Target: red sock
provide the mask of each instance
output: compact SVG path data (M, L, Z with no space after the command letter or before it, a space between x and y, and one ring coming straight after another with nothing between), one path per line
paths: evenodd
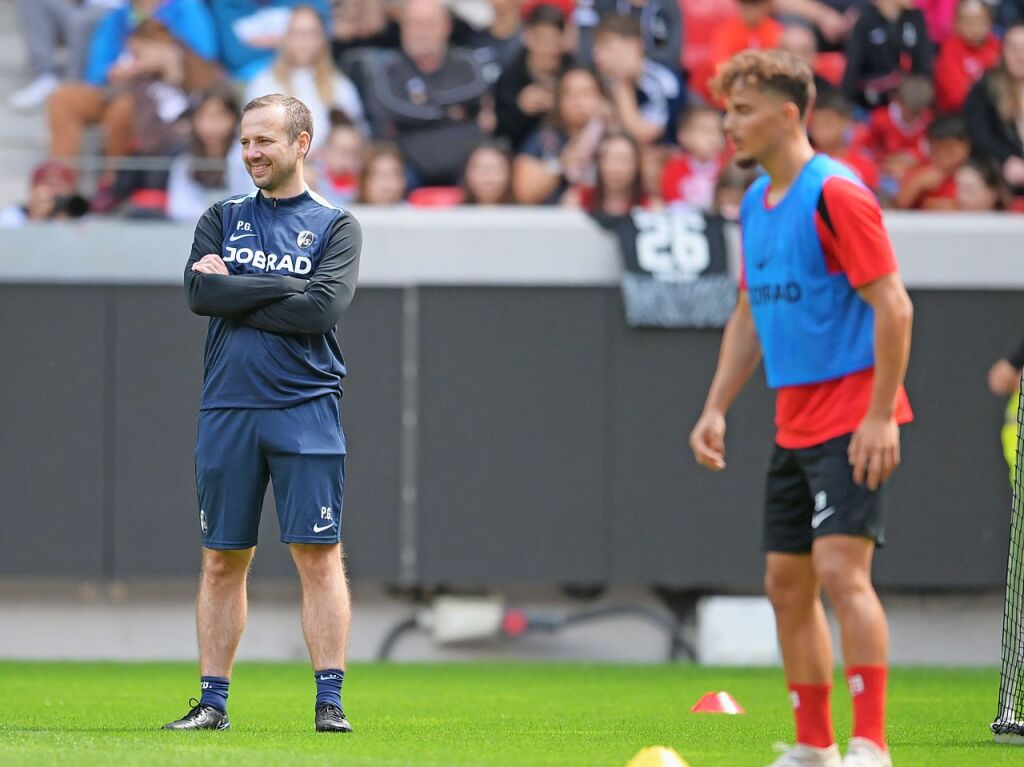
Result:
M845 670L852 700L854 725L853 736L869 739L878 745L882 750L886 748L884 731L885 726L887 666L853 666Z
M796 684L790 683L789 687L796 725L796 743L820 748L826 748L835 742L830 709L831 684Z

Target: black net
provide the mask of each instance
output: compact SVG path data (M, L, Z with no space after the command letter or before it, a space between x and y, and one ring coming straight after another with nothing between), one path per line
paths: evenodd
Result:
M1016 427L1016 462L1012 473L1013 495L1011 515L1011 526L1003 625L1002 658L998 715L991 727L998 741L1024 743L1024 427L1024 394L1018 400L1016 419L1008 415L1008 428Z

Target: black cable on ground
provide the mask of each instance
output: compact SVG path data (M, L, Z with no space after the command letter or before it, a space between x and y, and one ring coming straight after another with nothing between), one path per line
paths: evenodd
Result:
M566 617L564 625L568 625L610 617L629 615L643 619L662 629L669 639L668 654L668 661L674 661L683 656L692 661L696 661L696 650L682 635L681 628L677 622L662 612L643 607L627 606L608 606L587 610L572 614Z
M404 619L390 629L381 642L377 654L377 661L389 661L391 653L395 645L402 636L412 630L418 628L418 621L414 615Z

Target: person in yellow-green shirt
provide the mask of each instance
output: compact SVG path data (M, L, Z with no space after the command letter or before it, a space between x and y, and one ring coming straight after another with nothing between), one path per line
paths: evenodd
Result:
M1022 370L1024 370L1024 340L1014 353L995 362L988 372L988 382L990 390L996 394L1010 397L1006 410L1004 426L1001 431L1001 439L1005 458L1009 467L1011 485L1014 480L1018 447L1018 417Z

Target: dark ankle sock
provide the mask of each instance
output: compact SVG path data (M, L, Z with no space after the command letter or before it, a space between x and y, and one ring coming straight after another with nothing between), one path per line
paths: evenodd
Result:
M212 676L201 676L201 698L200 703L203 705L208 705L226 713L226 709L230 680L227 678Z
M314 672L317 688L316 704L332 703L341 708L341 690L344 678L344 671L340 669L323 669Z

